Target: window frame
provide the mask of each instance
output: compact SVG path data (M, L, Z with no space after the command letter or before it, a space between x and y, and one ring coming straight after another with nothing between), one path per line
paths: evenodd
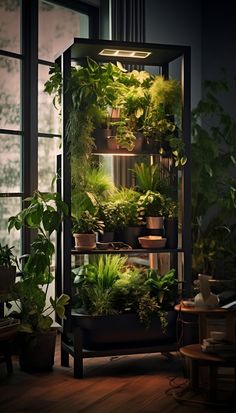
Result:
M18 59L22 63L21 78L21 125L20 130L0 129L0 134L21 135L22 139L21 150L21 175L22 179L21 188L21 192L16 192L0 193L0 197L18 197L22 200L27 197L32 195L34 191L38 189L38 138L43 137L52 138L59 135L47 133L38 133L38 65L41 64L49 67L55 63L38 58L38 17L39 0L21 0L20 6L21 36L21 50L19 54L5 50L0 50L0 56L4 56ZM89 20L89 37L94 38L98 37L99 29L99 8L81 1L63 0L48 0L49 3L73 10L87 15ZM34 235L24 227L21 234L21 250L23 254L28 252Z

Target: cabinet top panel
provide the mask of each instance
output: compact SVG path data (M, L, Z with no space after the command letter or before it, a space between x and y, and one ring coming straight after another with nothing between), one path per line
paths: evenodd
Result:
M67 44L63 50L55 57L58 58L61 54L70 49L71 51L71 60L77 62L82 62L87 56L99 62L115 62L118 60L125 64L136 64L156 66L161 66L167 64L181 56L185 53L190 51L190 46L165 45L161 44L145 43L125 42L106 40L85 39L81 38L74 38L71 42Z

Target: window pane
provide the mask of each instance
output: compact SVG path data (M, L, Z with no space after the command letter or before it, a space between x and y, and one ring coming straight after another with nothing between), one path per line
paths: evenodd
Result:
M38 93L38 128L39 132L60 134L60 126L61 126L59 114L59 110L56 110L52 103L53 99L51 96L44 92L44 83L48 80L49 76L49 66L39 65Z
M20 0L0 0L0 49L6 50L11 52L20 53Z
M5 198L0 198L0 241L3 245L7 244L15 247L13 251L15 255L18 255L20 251L20 231L12 230L9 234L7 229L9 217L17 214L21 209L21 198L13 197Z
M0 56L0 91L1 89L0 98L0 128L4 129L19 130L20 128L20 62L19 60L3 56Z
M38 176L39 174L38 181L38 187L40 191L46 192L51 190L52 181L55 176L56 172L56 157L59 152L60 140L59 138L45 138L39 137L38 142Z
M39 7L39 58L49 61L54 61L56 54L70 41L75 37L88 37L88 17L77 12L41 1L40 0Z
M0 137L0 192L21 192L21 172L20 174L21 166L21 136L5 135L1 134Z

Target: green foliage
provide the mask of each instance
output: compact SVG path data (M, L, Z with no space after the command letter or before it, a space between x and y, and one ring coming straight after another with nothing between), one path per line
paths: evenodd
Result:
M168 196L172 190L169 183L166 178L161 176L160 167L157 163L155 164L149 164L141 162L142 163L135 163L133 171L136 178L136 182L137 188L139 192L144 193L149 190L153 192L159 192Z
M139 212L138 203L139 198L140 194L132 188L121 187L120 189L111 194L110 198L110 202L115 206L116 210L116 218L117 228L120 229L124 228L128 226L135 226L144 224L143 219Z
M123 221L124 217L117 213L117 205L113 202L107 201L109 202L104 202L100 204L99 211L99 217L104 223L104 232L107 232L114 231L122 226L120 221L124 222Z
M92 214L87 210L86 210L81 213L79 217L72 217L72 232L75 233L84 233L82 234L94 233L98 232L103 233L104 228L104 224L102 220L100 220L98 216L96 214Z
M105 172L103 166L94 166L89 164L85 167L84 163L82 169L81 166L76 160L72 160L72 215L79 216L83 211L87 210L91 213L94 213L97 209L100 203L110 195L114 190L114 185L109 177Z
M127 258L119 255L109 255L103 256L103 255L92 259L90 264L86 264L80 267L78 271L74 270L76 275L74 279L74 283L77 287L79 292L78 296L79 300L79 305L81 305L92 315L104 315L117 313L113 306L113 297L112 288L114 284L119 277L119 275L122 270Z
M145 217L149 216L147 217L154 216L152 217L163 216L164 214L165 197L161 194L162 193L150 191L148 190L145 194L141 195L138 201L138 207L139 213L142 217L143 214Z
M178 205L177 201L173 200L171 197L167 197L165 198L164 207L164 216L167 218L178 218Z
M193 268L194 274L200 273L215 274L221 271L225 278L235 276L235 254L234 247L236 239L235 224L235 203L236 183L235 179L236 151L236 120L224 108L220 102L220 98L230 89L229 83L224 79L217 81L207 81L204 85L205 96L192 113L193 136L192 151L192 219L193 253ZM223 264L223 268L219 267Z
M161 281L162 277L154 270L150 271L132 266L126 265L127 257L123 257L119 255L102 255L92 259L90 263L73 270L74 281L77 291L77 306L90 315L101 315L131 313L136 313L144 324L148 327L153 315L160 315L163 329L166 327L166 310L170 309L176 292L176 286L177 282L174 278L175 271L173 269L163 276L163 281Z
M132 152L136 139L135 132L142 132L148 140L159 141L161 154L166 143L169 145L176 166L183 166L186 162L183 142L180 136L180 130L173 117L180 112L180 83L175 80L166 80L161 76L151 75L147 72L134 70L128 73L119 62L115 65L111 63L99 64L87 57L87 64L83 67L75 67L71 69L71 78L67 89L71 94L71 106L69 110L69 120L66 133L71 155L83 161L89 157L94 147L93 130L104 125L109 126L115 126L117 141L120 147ZM62 80L57 66L50 69L50 78L45 84L45 92L54 95L54 103L59 102L62 88ZM119 119L111 119L112 109L118 109L120 113Z
M14 247L15 246L9 247L8 244L2 245L0 242L0 266L2 266L6 268L10 268L12 266L16 265L16 258L13 253L12 250Z
M12 294L12 298L20 311L17 316L21 321L20 327L21 331L31 333L34 331L47 331L50 327L53 321L50 315L55 311L58 316L64 318L64 306L69 302L69 295L63 294L56 299L50 298L50 304L46 309L46 302L49 285L53 279L50 266L54 252L54 246L50 238L51 234L59 229L63 215L68 215L68 207L61 199L59 193L48 193L44 194L36 190L32 197L25 199L26 207L15 216L10 217L8 227L9 231L14 228L18 230L25 227L38 232L34 240L31 245L31 250L27 260L22 269L22 279L15 284Z

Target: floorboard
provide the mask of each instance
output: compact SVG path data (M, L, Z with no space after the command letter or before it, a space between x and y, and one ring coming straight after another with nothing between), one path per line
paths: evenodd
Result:
M4 364L0 364L0 411L6 413L115 413L166 413L213 412L218 411L215 406L203 406L199 398L192 403L193 397L187 402L179 403L172 395L172 391L179 391L188 385L188 381L183 374L183 361L177 353L173 353L174 357L169 359L160 354L150 354L114 357L94 358L85 360L84 379L73 379L72 358L70 362L70 368L65 368L60 366L59 340L56 351L55 364L52 372L46 373L31 374L20 371L16 356L14 360L14 370L12 376L7 376ZM233 411L230 406L219 409L221 413Z

